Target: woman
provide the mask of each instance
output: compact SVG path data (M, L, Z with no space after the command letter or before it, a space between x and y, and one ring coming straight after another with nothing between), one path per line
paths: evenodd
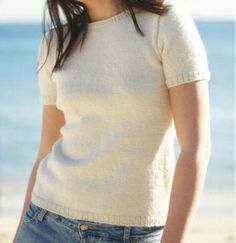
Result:
M41 67L39 73L40 100L43 106L43 119L40 149L30 177L22 215L15 238L16 243L28 242L46 243L63 242L144 242L182 243L186 240L202 191L210 154L210 130L208 82L200 82L211 80L205 49L192 17L188 12L177 0L170 3L144 0L138 1L127 0L117 1L112 0L80 1L48 0L49 13L54 27L47 32L41 42L38 59ZM181 150L175 166L174 143L175 130ZM63 11L66 18L66 24L62 24L59 8Z

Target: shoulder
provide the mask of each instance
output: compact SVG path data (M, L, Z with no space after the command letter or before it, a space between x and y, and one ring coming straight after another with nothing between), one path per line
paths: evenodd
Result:
M51 28L47 30L46 30L43 36L42 37L41 41L43 45L49 44L50 42L54 42L54 44L57 38L57 36L55 28Z
M175 33L177 29L185 28L190 25L191 26L193 22L193 18L188 8L180 1L182 0L164 0L164 5L168 6L168 12L162 15L148 11L144 10L140 10L137 12L140 16L149 18L149 19L154 21L155 29L159 30L159 28L160 28L162 32L170 33L175 30Z
M179 0L166 0L164 1L165 5L170 5L169 11L165 14L161 16L160 17L160 23L163 25L165 25L165 28L169 29L176 28L176 27L180 28L183 26L185 26L192 22L193 22L193 18L188 8Z
M57 37L56 32L54 28L53 28L46 30L44 34L43 32L41 39L40 40L38 51L38 64L40 67L43 63L44 64L43 67L51 68L52 62L52 60L55 60L56 56L56 52L57 42L56 44Z
M56 30L54 27L50 27L52 28L46 30L43 34L40 41L39 50L39 54L43 57L47 56L48 53L49 59L55 59L57 51L58 43L57 31ZM65 34L66 31L68 27L67 25L63 25L63 33Z
M158 24L159 24L159 35L160 39L164 39L165 41L169 40L173 40L173 42L176 38L184 40L194 42L192 41L199 42L200 37L198 29L195 21L189 9L179 0L169 0L167 1L171 3L171 7L170 7L168 12L164 15L160 16Z

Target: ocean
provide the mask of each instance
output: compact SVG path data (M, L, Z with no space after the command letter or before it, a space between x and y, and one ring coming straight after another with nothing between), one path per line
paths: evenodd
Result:
M39 43L42 33L40 24L1 24L0 29L0 133L0 197L0 213L12 213L13 211L19 213L22 207L28 181L32 167L37 155L40 140L42 108L39 102L39 90L37 80L36 66L37 54ZM235 184L234 179L235 172L234 115L234 84L235 78L234 67L234 22L208 21L196 21L197 26L201 35L207 51L211 76L209 83L211 110L212 146L212 153L208 169L204 190L199 209L199 213L218 213L222 212L232 214L234 209L234 188ZM177 152L178 150L177 139L175 145Z

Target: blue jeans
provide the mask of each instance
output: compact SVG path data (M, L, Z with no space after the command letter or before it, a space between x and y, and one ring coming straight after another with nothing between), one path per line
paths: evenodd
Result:
M165 226L147 226L142 227L130 226L121 226L109 224L99 223L83 220L70 219L54 213L42 208L30 202L29 207L24 216L22 222L16 235L16 243L108 243L112 242L135 243L159 243Z

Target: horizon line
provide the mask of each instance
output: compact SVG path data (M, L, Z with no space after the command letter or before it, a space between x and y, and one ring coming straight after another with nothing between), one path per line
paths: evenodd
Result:
M40 24L43 22L39 20L30 19L32 20L26 19L20 19L22 20L17 19L13 19L11 20L0 20L0 24ZM210 17L211 18L205 17L194 17L195 22L196 21L213 22L235 22L235 18L233 17L226 18Z

